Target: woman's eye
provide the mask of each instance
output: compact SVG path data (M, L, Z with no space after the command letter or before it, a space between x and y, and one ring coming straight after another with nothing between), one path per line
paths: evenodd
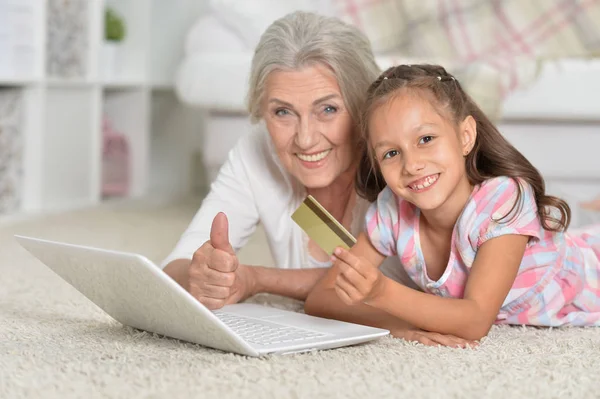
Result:
M419 144L425 144L433 140L435 138L432 136L424 136L419 140Z
M383 159L388 159L393 157L399 154L398 153L396 150L392 150L387 152L383 155Z
M289 114L289 111L286 109L280 108L276 110L275 111L275 115L280 116L284 116Z
M337 112L337 108L333 106L327 106L324 108L324 112L330 114L328 113L333 113Z

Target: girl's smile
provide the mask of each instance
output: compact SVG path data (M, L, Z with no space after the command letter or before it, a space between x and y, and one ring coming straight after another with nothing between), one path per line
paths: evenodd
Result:
M413 181L408 186L413 192L418 193L426 191L433 187L437 182L441 174L437 173L437 174L430 175Z

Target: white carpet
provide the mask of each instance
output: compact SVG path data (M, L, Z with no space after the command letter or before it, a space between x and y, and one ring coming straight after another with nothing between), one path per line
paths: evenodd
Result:
M477 350L464 350L424 347L389 338L367 345L292 356L257 359L228 354L130 329L114 321L17 245L11 235L16 233L122 250L137 251L158 262L165 256L195 211L198 200L165 206L137 203L114 205L50 216L34 220L6 223L0 228L0 398L139 398L180 397L215 398L270 397L275 398L368 397L507 398L528 397L585 398L600 397L600 329L576 329L554 330L510 327L496 328ZM242 255L243 260L269 262L259 236ZM302 303L263 295L252 300L290 309L301 309Z

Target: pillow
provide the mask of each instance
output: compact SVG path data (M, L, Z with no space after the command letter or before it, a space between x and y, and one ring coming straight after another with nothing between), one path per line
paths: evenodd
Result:
M404 2L396 0L337 0L333 11L337 17L348 23L355 25L368 37L374 53L384 53L399 49L408 41L406 35L408 31L406 24L409 13L413 12L419 16L427 16L428 2L415 0Z
M244 43L236 32L223 25L220 21L214 14L208 13L199 18L192 26L188 32L185 41L185 53L186 55L204 52L212 52L216 53L225 52L234 53L244 51L246 47Z
M273 21L287 14L298 10L318 13L322 15L334 16L334 7L332 3L337 0L246 0L242 1L236 0L210 0L210 6L220 20L230 29L238 35L249 49L253 50L258 43L262 34Z

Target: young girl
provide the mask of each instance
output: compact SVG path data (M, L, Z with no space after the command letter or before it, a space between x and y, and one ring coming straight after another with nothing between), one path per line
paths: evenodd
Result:
M545 326L600 326L600 225L575 234L566 232L570 217L570 208L563 200L547 195L541 175L499 132L462 88L458 81L438 65L403 65L388 69L369 89L363 127L367 144L365 152L370 161L362 162L357 181L357 189L362 196L373 202L366 217L366 231L351 250L336 249L334 259L340 271L334 285L336 293L347 304L364 303L406 321L423 330L475 340L485 337L493 323ZM398 256L409 275L423 292L411 289L383 276L378 267L386 256Z

